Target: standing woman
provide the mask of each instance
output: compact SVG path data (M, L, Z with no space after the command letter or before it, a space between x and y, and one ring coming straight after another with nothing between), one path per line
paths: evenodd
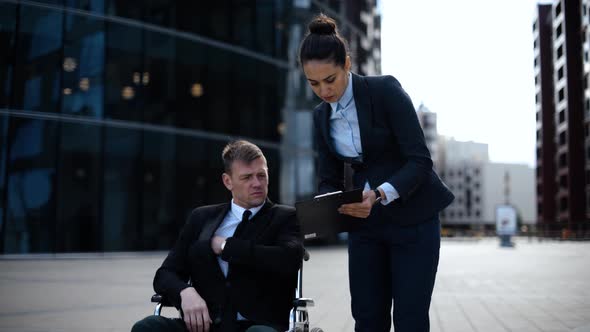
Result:
M351 60L347 52L347 43L339 34L334 20L320 13L308 24L309 31L300 45L299 58L304 73L313 91L323 101L314 109L315 139L319 157L319 192L323 193L345 189L346 179L356 188L364 187L362 203L342 205L339 212L363 219L358 229L349 233L349 271L352 313L355 320L355 331L379 332L390 331L392 301L394 305L393 321L396 332L416 332L429 331L429 308L439 259L440 231L439 212L451 203L454 197L432 169L433 165L412 101L393 76L362 77L351 72Z

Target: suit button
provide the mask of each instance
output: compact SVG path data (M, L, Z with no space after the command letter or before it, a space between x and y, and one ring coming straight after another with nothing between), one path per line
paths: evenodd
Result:
M225 285L226 285L227 288L230 288L231 286L231 282L230 281L226 281Z

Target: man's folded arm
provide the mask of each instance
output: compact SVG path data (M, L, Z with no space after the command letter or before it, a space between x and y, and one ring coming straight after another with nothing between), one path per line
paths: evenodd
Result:
M231 237L227 239L221 258L226 261L233 264L242 264L252 266L258 269L288 276L294 275L300 267L303 254L303 247L300 228L294 211L287 216L288 220L282 225L275 245L263 245L255 244L253 240L235 238Z

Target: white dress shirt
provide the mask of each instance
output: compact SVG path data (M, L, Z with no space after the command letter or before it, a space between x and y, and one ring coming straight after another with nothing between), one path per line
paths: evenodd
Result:
M215 236L218 236L226 238L233 236L237 227L241 221L243 213L247 210L234 203L232 198L231 204L231 208L218 228L215 232ZM217 258L220 267L225 277L227 277L228 269L228 262L224 261L219 255ZM261 209L264 203L262 205L249 209L252 213L249 218L249 219L253 218L256 214Z
M359 124L356 105L354 100L352 74L349 72L347 86L341 98L337 102L330 103L332 111L330 117L330 135L335 147L336 152L345 157L362 157L362 149ZM385 205L400 197L396 189L389 182L385 182L377 187L382 189L386 196L382 199L381 203ZM372 188L367 180L364 190L369 190Z
M243 213L246 209L235 204L232 198L231 204L231 208L220 225L215 232L215 236L220 236L226 238L233 236L237 227L241 221ZM225 277L227 277L228 269L228 263L221 258L221 254L217 258L220 267ZM255 216L260 210L264 204L264 202L262 205L249 209L252 213L249 218L249 220ZM237 317L238 320L247 320L238 312Z

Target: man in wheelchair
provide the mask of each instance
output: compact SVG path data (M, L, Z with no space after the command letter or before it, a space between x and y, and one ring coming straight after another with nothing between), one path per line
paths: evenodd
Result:
M289 327L289 312L293 306L298 270L301 265L304 250L294 208L273 203L267 198L268 188L268 171L266 159L260 149L252 143L242 140L229 143L222 151L224 167L222 182L232 195L232 202L200 207L192 211L174 246L154 276L154 290L181 311L182 318L170 318L154 315L139 321L132 327L132 332L160 331L221 332L247 332L286 331Z

